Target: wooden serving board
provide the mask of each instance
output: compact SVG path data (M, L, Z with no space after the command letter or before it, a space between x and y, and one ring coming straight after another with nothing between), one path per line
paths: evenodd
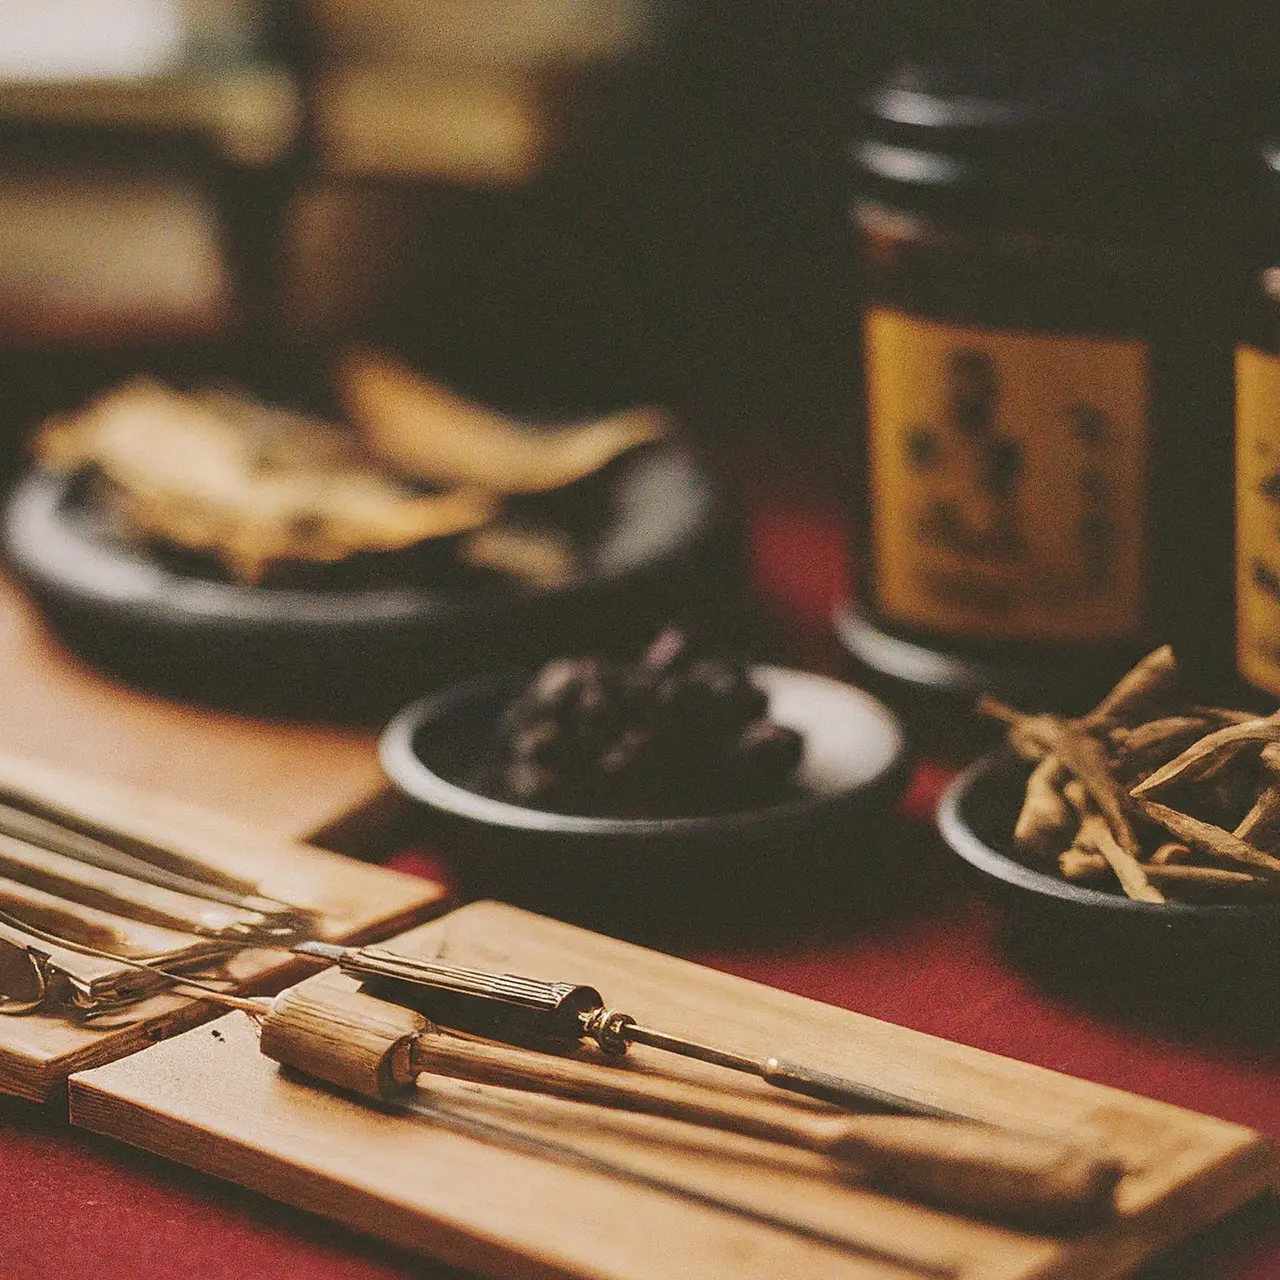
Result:
M291 839L265 834L250 825L174 800L21 758L0 755L0 794L15 788L73 811L82 820L174 848L231 875L256 882L264 894L316 912L318 937L335 942L364 942L382 938L436 915L444 907L444 890L435 882L377 867ZM39 1102L59 1098L69 1073L111 1061L217 1015L215 1005L175 995L159 995L133 1006L128 1013L81 1023L44 1015L0 1016L0 1091ZM241 991L275 991L311 971L312 965L280 950L241 951L221 971Z
M1250 1199L1280 1177L1280 1161L1271 1141L1246 1128L846 1012L496 903L475 903L395 940L397 948L541 978L589 983L643 1023L754 1055L777 1054L986 1120L1102 1142L1127 1163L1116 1220L1073 1237L1036 1234L916 1205L834 1177L809 1158L736 1137L700 1139L692 1127L641 1116L587 1122L575 1103L521 1103L483 1086L445 1086L441 1097L482 1114L806 1224L846 1242L842 1248L664 1192L441 1129L422 1116L387 1113L283 1071L260 1054L248 1016L237 1012L131 1057L71 1078L71 1121L474 1271L502 1277L590 1277L601 1280L741 1280L752 1277L1014 1280L1122 1276L1146 1257ZM630 1068L719 1083L740 1093L785 1097L754 1079L636 1047ZM354 981L332 970L308 981L351 988Z

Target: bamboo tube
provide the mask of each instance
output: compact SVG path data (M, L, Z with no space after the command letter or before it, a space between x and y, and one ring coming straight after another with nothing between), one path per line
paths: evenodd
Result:
M411 1066L411 1047L415 1036L429 1025L425 1018L413 1011L357 992L290 988L276 997L261 1021L260 1051L276 1061L331 1084L377 1099L385 1098L396 1089L412 1083L418 1071Z

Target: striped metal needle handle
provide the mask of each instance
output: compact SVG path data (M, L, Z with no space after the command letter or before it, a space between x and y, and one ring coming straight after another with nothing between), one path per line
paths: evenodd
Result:
M509 1042L571 1043L583 1039L594 1041L605 1053L623 1054L631 1044L640 1044L757 1076L775 1087L847 1107L963 1121L973 1119L960 1113L772 1056L760 1060L639 1025L629 1014L609 1008L595 987L563 982L551 982L403 955L380 947L351 948L309 941L294 948L296 953L327 960L365 983L370 993L418 1010L444 1026Z

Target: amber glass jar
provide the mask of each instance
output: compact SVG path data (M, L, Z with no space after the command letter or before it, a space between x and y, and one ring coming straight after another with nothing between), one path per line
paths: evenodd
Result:
M1243 323L1235 355L1236 395L1236 670L1247 689L1273 702L1280 694L1280 132L1261 148L1259 177L1263 185L1259 207L1264 211L1254 280L1243 310Z
M1220 670L1231 617L1231 312L1239 275L1223 194L1232 187L1234 144L1188 75L1146 59L1074 60L1054 50L1007 49L897 69L870 97L861 135L854 141L852 222L860 251L864 296L865 449L858 496L858 600L836 620L842 640L868 674L910 696L941 696L967 706L981 689L1042 706L1084 706L1143 650L1170 639L1188 666Z

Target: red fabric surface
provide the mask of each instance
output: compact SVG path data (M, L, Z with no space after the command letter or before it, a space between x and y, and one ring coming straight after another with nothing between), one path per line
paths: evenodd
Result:
M696 953L694 958L753 979L937 1035L1240 1122L1280 1136L1280 1079L1274 1046L1243 1047L1233 1040L1177 1036L1048 995L1004 959L998 945L999 912L962 884L932 832L928 818L947 771L926 763L918 767L904 801L894 847L902 862L901 889L880 913L863 914L845 936L758 952ZM219 1280L260 1275L292 1280L370 1280L451 1274L359 1235L159 1159L66 1128L58 1117L25 1104L0 1102L0 1279L24 1280L92 1273L96 1280ZM761 588L774 609L811 643L843 581L843 543L834 514L785 508L757 512L751 521ZM1143 1280L1276 1280L1280 1275L1280 1214L1270 1201L1255 1204L1143 1269ZM404 869L425 872L440 864L421 854L407 853L396 860Z

